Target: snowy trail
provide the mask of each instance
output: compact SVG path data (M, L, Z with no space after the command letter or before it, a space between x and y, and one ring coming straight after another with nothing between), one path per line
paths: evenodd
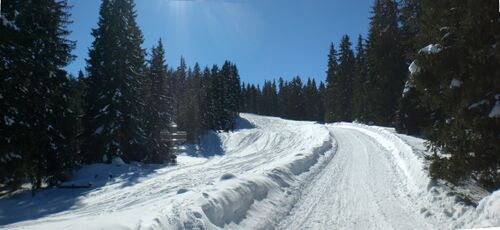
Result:
M404 177L395 166L390 164L390 153L372 138L354 129L337 127L331 129L338 144L337 153L330 163L307 188L303 193L304 195L297 204L291 214L281 225L281 229L432 229L435 228L427 224L419 210L405 194L407 194Z
M69 183L82 184L92 182L94 187L87 189L48 189L33 197L26 193L9 198L0 199L0 229L250 229L450 229L468 227L500 226L500 190L492 194L485 193L476 200L485 197L475 209L448 188L436 186L428 177L423 157L425 153L424 140L397 134L386 128L347 123L322 125L312 122L291 121L277 118L246 114L242 114L238 130L227 133L213 133L205 137L198 153L205 156L180 155L178 166L119 165L97 164L83 167Z
M242 115L251 126L228 133L212 134L202 153L207 155L220 154L209 158L180 156L178 166L149 169L127 165L122 166L96 165L85 168L76 176L75 182L86 184L89 180L93 182L95 172L99 174L99 179L108 177L108 173L118 169L118 177L104 182L103 186L80 193L73 190L50 189L42 192L33 198L28 195L0 200L0 229L4 224L6 228L55 229L67 228L82 229L118 228L133 229L179 229L238 226L242 227L259 226L263 228L276 223L293 202L294 197L289 195L296 192L300 181L298 175L310 170L319 160L324 159L327 151L331 157L332 140L327 128L312 122L297 122L251 115ZM261 216L267 214L271 216L263 220L256 218L244 218L252 215ZM258 207L265 207L266 212L260 211Z

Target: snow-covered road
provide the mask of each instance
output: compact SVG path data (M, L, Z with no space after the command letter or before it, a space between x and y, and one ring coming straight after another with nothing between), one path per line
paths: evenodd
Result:
M303 197L299 201L291 214L281 225L281 229L435 229L425 219L420 210L407 195L406 178L391 162L391 153L371 137L355 129L341 127L331 128L338 145L337 153L333 159L311 183L303 193Z
M89 189L72 190L54 189L43 191L33 198L26 194L0 200L0 228L17 229L237 229L446 229L458 227L500 226L500 191L481 200L477 208L466 204L454 191L442 186L435 186L428 177L425 168L423 139L397 135L389 129L346 123L327 125L246 114L242 114L239 124L240 129L233 132L212 134L206 136L197 150L192 145L187 154L180 156L178 166L116 165L96 164L82 168L69 183L81 184L91 182L94 186Z

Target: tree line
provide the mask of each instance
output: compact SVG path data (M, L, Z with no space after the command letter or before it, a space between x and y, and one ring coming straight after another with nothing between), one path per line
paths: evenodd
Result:
M1 78L0 99L0 184L16 189L26 182L31 183L33 194L41 187L55 185L68 178L72 171L82 164L110 162L118 156L126 162L135 161L149 163L175 162L175 156L166 142L162 142L160 132L168 129L171 122L177 122L179 129L188 131L188 140L195 143L205 130L214 129L227 131L233 129L239 111L240 81L236 64L226 61L220 68L216 65L202 69L197 63L192 70L181 57L180 65L174 70L166 64L164 47L161 40L151 49L150 55L141 47L144 39L137 23L134 0L102 0L97 27L91 31L94 40L90 48L85 74L82 70L75 78L62 69L75 58L71 54L76 42L68 40L70 9L66 0L46 0L32 1L14 0L3 3L0 27L0 72Z
M280 77L277 84L275 80L271 81L265 81L262 88L258 85L250 84L242 84L241 92L240 111L250 113L272 116L277 116L289 119L300 120L323 121L323 113L324 108L323 101L323 95L326 87L322 81L318 86L314 79L310 79L304 84L298 75L289 82Z

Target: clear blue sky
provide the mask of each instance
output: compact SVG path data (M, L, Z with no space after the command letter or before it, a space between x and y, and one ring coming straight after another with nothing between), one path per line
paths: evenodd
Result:
M366 35L373 0L136 0L137 20L145 39L143 46L149 50L161 37L165 43L167 55L167 63L172 67L177 67L181 55L185 57L188 64L192 67L196 61L202 66L222 63L226 59L235 62L239 69L242 81L259 84L265 80L281 77L288 79L298 75L303 78L312 77L318 80L324 80L329 46L330 42L337 44L344 33L350 35L354 47L358 34ZM90 34L91 29L96 27L101 0L68 0L73 7L71 11L73 23L69 26L72 31L70 39L77 41L77 48L72 52L78 58L66 68L71 73L76 74L80 69L84 70L89 47L94 39Z

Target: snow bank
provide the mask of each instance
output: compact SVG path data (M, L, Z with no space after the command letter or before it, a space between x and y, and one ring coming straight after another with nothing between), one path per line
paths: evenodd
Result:
M412 147L398 137L392 132L388 131L387 128L372 126L368 126L360 124L344 123L340 123L336 125L345 128L355 129L375 139L378 143L391 152L395 163L400 170L401 173L408 179L406 184L410 190L418 193L425 189L430 180L424 168L423 160L423 156L419 156L414 153Z
M298 188L304 181L303 177L311 176L305 172L311 172L313 167L317 167L318 161L327 162L333 156L332 141L329 135L321 129L317 132L326 134L320 136L318 144L314 144L312 148L305 148L298 153L289 155L282 159L277 159L273 165L260 173L252 174L253 173L237 176L226 173L221 176L219 183L198 193L189 206L182 211L184 212L171 227L178 226L187 226L205 229L219 228L242 229L265 229L278 223L281 219L291 208L298 195Z
M476 214L471 222L473 222L474 227L488 227L495 226L500 227L500 190L498 190L491 195L486 197L480 201L478 206L477 206L475 214Z
M405 195L411 198L416 207L429 223L431 223L435 226L442 226L446 229L486 227L500 226L500 191L490 194L484 190L474 185L453 186L443 181L434 181L429 178L428 173L428 163L425 159L425 155L430 155L425 146L425 140L418 138L397 134L393 128L389 128L348 123L339 123L332 127L338 126L343 128L354 129L371 137L378 143L392 153L392 160L406 180L398 182L406 186ZM473 205L479 200L477 207Z

